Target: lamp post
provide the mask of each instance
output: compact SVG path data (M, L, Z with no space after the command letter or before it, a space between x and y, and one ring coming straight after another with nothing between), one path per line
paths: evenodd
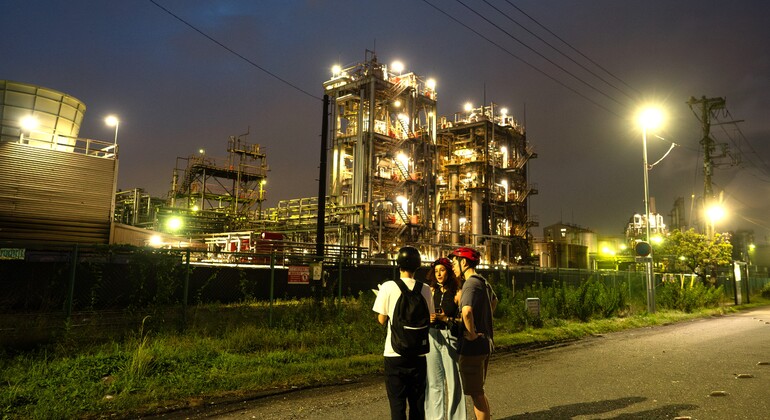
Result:
M105 122L107 126L113 127L115 128L114 137L114 145L118 144L117 143L117 139L119 126L120 121L119 120L116 116L112 115L105 117Z
M114 157L114 168L112 198L110 218L114 223L115 217L114 219L116 205L117 183L119 162L118 164L118 151L117 140L119 124L119 119L114 115L110 115L105 118L106 125L115 128L113 145L105 147L103 150L107 150L112 149L112 157ZM134 195L135 205L137 199L136 195Z
M647 131L656 127L662 122L662 116L659 110L652 108L647 108L640 113L639 120L642 129L643 151L643 168L644 190L645 220L645 240L649 244L651 239L650 230L649 185L648 175L649 169L647 151ZM651 251L645 262L645 266L647 297L647 309L648 313L655 313L655 289L653 267L653 253Z

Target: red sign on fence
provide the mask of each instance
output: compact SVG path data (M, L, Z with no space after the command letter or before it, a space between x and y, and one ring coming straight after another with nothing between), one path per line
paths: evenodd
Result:
M310 266L288 266L288 284L309 284L310 276Z

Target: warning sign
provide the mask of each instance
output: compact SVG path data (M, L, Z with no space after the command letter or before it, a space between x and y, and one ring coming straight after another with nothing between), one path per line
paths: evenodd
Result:
M310 266L288 266L288 284L309 284L310 276Z

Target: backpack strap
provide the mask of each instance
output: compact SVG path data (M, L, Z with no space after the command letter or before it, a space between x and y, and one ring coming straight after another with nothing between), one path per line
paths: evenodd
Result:
M410 291L403 280L399 278L393 281L398 285L398 286L403 294L407 294L412 293L416 294L421 293L422 287L423 286L422 282L416 281L415 280L415 285L413 289Z
M397 284L397 285L401 291L401 293L407 293L410 291L409 290L405 283L401 278L398 278L393 281Z

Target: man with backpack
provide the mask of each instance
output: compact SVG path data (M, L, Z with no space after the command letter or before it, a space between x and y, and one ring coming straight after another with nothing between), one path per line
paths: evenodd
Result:
M392 419L407 419L407 402L409 409L409 418L413 420L421 420L425 418L424 406L426 385L426 373L427 367L425 355L429 352L428 336L430 317L434 310L430 287L414 279L414 274L421 264L421 256L416 248L407 246L399 250L397 261L401 277L393 281L387 281L381 285L372 309L376 312L379 323L388 326L384 349L384 367L386 378L386 388L389 400Z
M465 280L462 287L460 305L464 328L458 347L460 374L464 393L472 397L476 420L485 420L491 418L491 410L484 389L489 360L493 347L493 323L492 316L497 303L497 297L485 278L478 274L475 269L480 261L480 255L477 250L466 247L459 247L448 256L452 259L454 273Z

